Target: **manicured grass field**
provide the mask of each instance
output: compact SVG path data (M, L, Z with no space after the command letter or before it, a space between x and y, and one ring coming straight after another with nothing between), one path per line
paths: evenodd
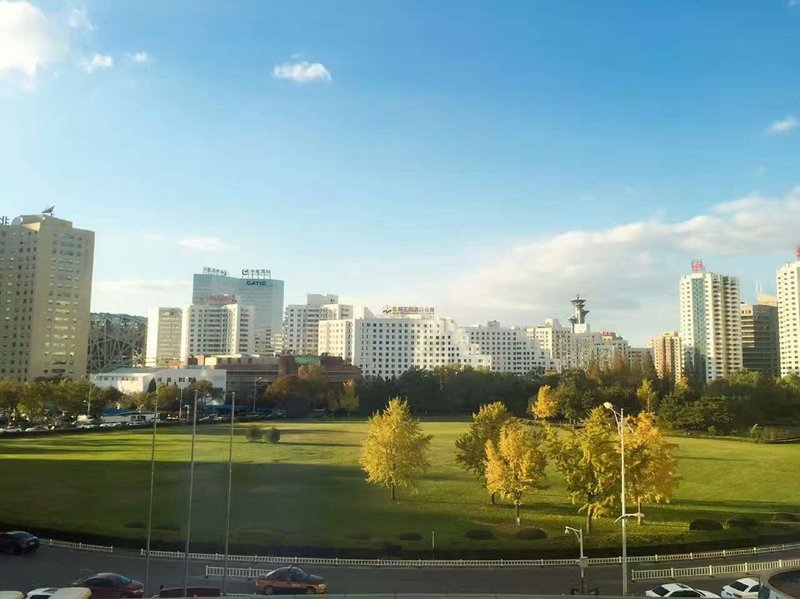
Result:
M533 541L514 538L513 509L510 505L491 506L482 487L454 463L454 442L467 426L465 422L427 422L422 426L433 437L431 467L415 496L400 490L399 501L391 503L386 489L366 484L358 465L359 448L367 430L364 422L280 422L283 435L279 445L248 443L242 434L245 424L236 426L231 546L249 552L281 547L385 549L387 544L421 552L429 550L432 530L436 532L436 552L477 549L537 550L575 547L575 537L564 535L564 525L582 526L584 521L568 498L560 475L549 471L549 489L530 495L523 511L523 526L543 528L549 539ZM0 523L130 539L143 539L147 512L150 465L150 430L0 440ZM674 501L669 505L645 506L646 524L628 526L631 546L689 543L727 538L731 545L745 545L776 534L800 536L800 525L769 525L773 512L800 512L800 445L758 445L742 441L680 438L678 452L681 483ZM228 444L226 425L198 427L192 536L198 547L223 546ZM185 526L190 428L159 428L157 444L155 538L178 546ZM765 524L753 530L728 530L712 533L688 532L688 522L697 517L709 517L722 521L734 515L750 515ZM619 547L619 526L604 518L587 539L588 549ZM492 528L498 539L479 542L465 538L466 530ZM423 541L400 540L407 533L420 533Z

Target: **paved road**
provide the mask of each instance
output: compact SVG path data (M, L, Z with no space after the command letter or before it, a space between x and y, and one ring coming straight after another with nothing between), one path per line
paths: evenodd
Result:
M376 568L308 567L309 571L324 576L329 582L329 592L346 594L393 593L450 593L569 594L570 588L579 584L579 572L577 568L564 567L494 568L469 569L447 568L410 568L396 569ZM0 555L0 588L27 591L40 586L64 586L83 576L102 571L115 571L143 581L144 575L144 560L137 553L119 550L112 555L61 549L43 546L35 554L18 556ZM160 585L179 586L183 585L184 565L182 561L152 559L150 573L150 589L153 593ZM602 595L621 594L620 566L594 566L587 569L587 588L597 587ZM221 579L205 579L205 562L189 561L189 585L221 586ZM683 582L718 593L722 586L735 576ZM241 579L230 579L228 589L232 593L251 593L255 587L254 582ZM629 583L629 593L643 596L646 589L656 586L656 582ZM790 556L769 553L758 561ZM247 567L252 564L233 563L230 565ZM738 561L757 561L749 557Z

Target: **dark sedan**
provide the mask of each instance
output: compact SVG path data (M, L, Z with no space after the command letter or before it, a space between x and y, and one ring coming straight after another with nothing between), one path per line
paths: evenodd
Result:
M292 594L324 594L327 589L327 583L322 577L311 575L296 566L277 568L267 574L258 577L256 586L257 591L269 595L281 593Z
M34 551L39 548L39 540L36 536L24 531L9 531L0 533L0 551L7 553L17 554Z
M85 587L91 590L93 598L130 598L137 599L143 596L144 587L142 583L122 575L114 573L99 573L74 582L71 586L76 587Z

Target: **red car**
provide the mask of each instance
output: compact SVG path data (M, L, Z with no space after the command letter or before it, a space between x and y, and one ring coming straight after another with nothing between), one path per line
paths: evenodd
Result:
M128 598L137 599L143 597L144 588L142 583L119 574L113 573L99 573L74 582L71 586L76 587L85 587L91 590L93 598Z

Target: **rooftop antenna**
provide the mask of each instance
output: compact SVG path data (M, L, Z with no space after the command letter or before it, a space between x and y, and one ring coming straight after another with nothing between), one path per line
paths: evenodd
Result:
M54 208L55 210L55 205L51 204L41 211L42 215L46 215L53 216Z

